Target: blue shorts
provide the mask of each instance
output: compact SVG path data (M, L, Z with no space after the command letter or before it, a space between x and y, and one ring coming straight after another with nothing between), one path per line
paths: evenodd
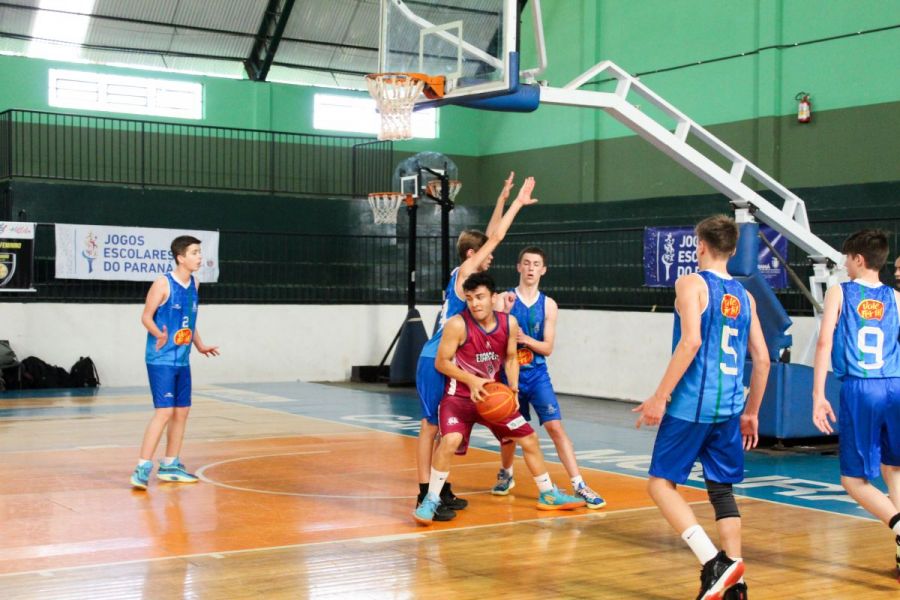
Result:
M147 364L147 368L150 387L155 408L191 407L191 373L189 365L178 367L166 365L157 365Z
M550 379L549 373L545 367L520 369L519 380L519 393L520 411L527 420L531 421L531 406L538 417L541 425L549 421L561 419L560 407Z
M880 477L880 465L900 466L900 378L865 379L848 377L842 382L838 422L840 426L839 441L840 469L841 475L872 480Z
M665 479L681 485L688 479L696 459L701 462L705 479L724 484L741 482L744 478L744 453L740 425L740 415L735 415L726 421L718 423L695 423L665 414L660 425L654 445L649 474L654 477Z
M438 425L438 407L444 394L446 377L434 368L435 357L419 356L416 373L416 387L420 401L421 417L433 425Z

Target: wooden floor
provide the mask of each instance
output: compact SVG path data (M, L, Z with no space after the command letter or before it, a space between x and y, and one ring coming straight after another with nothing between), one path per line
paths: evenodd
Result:
M218 400L197 389L183 458L204 480L192 486L153 481L148 492L132 491L127 483L142 431L150 414L146 394L138 392L83 398L0 399L0 598L145 598L432 598L477 599L502 594L517 598L695 598L700 565L647 499L642 478L584 469L585 479L608 499L607 509L550 514L533 508L536 491L523 462L518 460L516 494L497 498L487 493L497 468L497 453L475 449L455 463L450 480L471 505L455 521L422 528L411 519L415 486L414 437L365 429L337 421ZM893 574L893 536L876 521L742 498L747 579L753 598L899 598L900 588ZM715 529L703 491L683 489L710 533ZM563 469L554 463L550 472L556 482L567 484Z

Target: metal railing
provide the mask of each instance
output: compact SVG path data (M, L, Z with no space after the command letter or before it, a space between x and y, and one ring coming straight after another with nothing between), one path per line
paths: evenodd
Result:
M0 112L0 179L21 178L193 189L205 189L312 196L352 197L358 189L389 189L393 166L393 143L363 136L332 136L243 129L20 110Z

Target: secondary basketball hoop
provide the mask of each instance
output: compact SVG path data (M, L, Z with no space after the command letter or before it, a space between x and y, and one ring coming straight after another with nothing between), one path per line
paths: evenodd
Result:
M443 96L445 80L443 76L432 77L419 73L378 73L366 75L366 79L370 95L374 98L381 117L381 125L378 137L381 140L403 140L412 138L412 113L417 98L424 93L427 98L439 98Z
M426 186L426 191L428 195L434 199L439 200L441 199L441 179L431 179ZM454 201L462 186L462 182L459 180L448 180L449 190L449 200Z
M397 224L397 219L398 210L404 199L409 206L413 201L412 196L407 194L396 192L377 192L368 194L368 202L373 212L374 220L374 224Z

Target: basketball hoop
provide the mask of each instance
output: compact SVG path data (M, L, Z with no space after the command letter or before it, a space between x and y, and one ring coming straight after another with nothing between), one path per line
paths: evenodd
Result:
M432 77L418 73L378 73L366 75L366 79L370 95L374 98L381 117L381 124L378 140L402 140L413 138L411 120L416 98L423 93L430 98L441 98L444 92L444 76Z
M441 200L441 179L431 179L426 185L426 191L429 196L436 200ZM461 188L462 184L461 180L449 180L449 197L451 201L454 201Z
M373 212L374 220L374 224L396 224L398 211L399 207L405 200L407 205L411 205L413 200L411 195L397 192L377 192L368 194L368 202Z

